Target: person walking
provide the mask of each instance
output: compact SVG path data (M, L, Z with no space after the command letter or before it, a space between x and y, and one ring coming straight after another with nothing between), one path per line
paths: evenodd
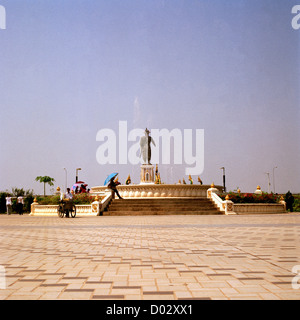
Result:
M116 189L117 185L121 184L119 182L115 182L114 179L116 178L112 178L109 183L108 185L109 186L107 187L111 189L113 193L112 192L112 197L114 200L115 196L115 192L119 198L119 199L123 199L118 192L117 187Z
M12 211L12 199L10 195L11 194L7 194L6 198L6 202L7 214L10 215Z
M19 215L23 215L23 212L24 200L22 196L19 196L17 199L17 208Z

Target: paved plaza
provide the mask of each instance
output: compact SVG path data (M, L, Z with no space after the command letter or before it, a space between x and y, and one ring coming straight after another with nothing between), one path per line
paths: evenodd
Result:
M77 217L73 219L61 219L57 217L38 217L11 215L0 215L0 263L2 270L2 289L0 286L0 299L35 299L87 299L140 300L249 299L261 300L278 299L300 299L300 286L296 283L300 275L300 214L293 214L230 216L219 215L209 216L140 216L116 217Z

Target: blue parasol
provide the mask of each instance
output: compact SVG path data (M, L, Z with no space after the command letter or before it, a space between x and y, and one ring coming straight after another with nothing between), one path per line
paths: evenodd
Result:
M119 174L117 173L113 173L109 175L106 179L104 183L104 185L108 184L109 181L114 178Z

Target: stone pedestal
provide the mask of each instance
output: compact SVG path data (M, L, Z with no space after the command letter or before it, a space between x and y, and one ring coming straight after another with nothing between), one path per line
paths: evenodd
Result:
M260 195L262 194L262 191L260 186L257 186L257 188L255 192L253 193Z
M219 189L215 188L215 186L213 182L211 185L211 189L210 187L207 191L207 198L211 198L212 197L212 193L214 193L218 194L220 191Z
M154 171L154 165L148 164L143 164L142 166L141 164L141 169L140 184L154 184L155 180Z
M98 216L100 215L101 211L101 202L99 202L99 199L97 195L94 202L92 202L91 207L91 209L92 213Z
M34 200L32 204L31 205L31 211L30 215L34 215L36 206L38 205L37 199L35 197Z

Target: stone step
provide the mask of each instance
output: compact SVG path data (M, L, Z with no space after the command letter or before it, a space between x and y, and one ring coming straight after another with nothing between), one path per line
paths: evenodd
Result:
M200 198L196 199L192 198L193 199L179 198L173 198L171 199L113 199L111 203L113 204L126 205L136 204L137 205L148 205L146 204L152 205L157 204L161 205L166 204L182 204L187 205L192 204L196 204L211 203L211 200L206 198Z
M179 203L171 203L173 202L167 203L129 203L126 201L124 202L122 201L118 202L112 202L111 205L112 206L118 207L131 206L141 207L146 206L144 207L157 206L197 206L214 205L210 202L192 203L183 203L177 202Z
M175 211L184 210L194 210L192 211L199 210L206 210L217 209L215 206L211 205L207 205L203 206L116 206L110 206L109 209L114 211L118 211L126 209L128 211L136 211L141 210L139 211L156 210L177 210Z
M154 210L150 209L144 210L131 210L126 208L122 210L108 210L109 212L114 213L122 212L126 211L127 212L133 213L142 212L140 213L148 212L152 212L153 215L156 212L166 213L169 212L175 212L185 214L188 212L200 212L198 211L209 213L207 212L216 211L218 210L215 208L206 209L200 208L194 210L189 208L182 210L171 209L167 208L163 210Z
M213 214L220 214L220 212L215 206L211 200L206 198L165 198L161 199L151 198L147 199L143 198L131 199L113 199L105 212L103 212L103 215L191 215L189 214L197 215L206 214L204 215Z
M173 209L178 211L179 210L189 210L187 209L196 210L201 210L199 209L207 210L217 208L213 205L209 204L201 206L189 206L175 205L171 205L157 206L159 205L153 206L138 206L134 205L128 206L118 206L112 205L108 208L111 210L122 210L125 208L128 210L158 210Z
M123 206L126 205L141 205L139 206L146 205L171 205L169 204L176 205L201 205L209 203L211 203L211 201L207 199L199 200L193 200L189 201L185 199L181 201L182 200L152 200L154 201L148 200L140 200L124 199L118 200L114 199L111 204Z
M188 202L199 201L210 201L209 199L205 197L191 198L185 198L176 197L172 198L128 198L122 199L125 200L128 202L174 202L178 201L180 202L184 201ZM114 201L116 202L123 200L116 198L111 201L115 202Z
M203 211L117 211L113 212L109 210L110 211L107 211L103 212L103 216L124 216L153 215L216 215L221 214L220 211L215 210Z

